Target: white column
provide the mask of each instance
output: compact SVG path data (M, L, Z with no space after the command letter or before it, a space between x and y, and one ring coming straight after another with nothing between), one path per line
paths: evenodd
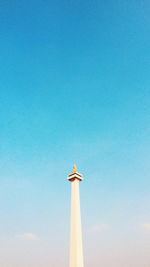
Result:
M80 180L76 179L72 182L71 202L71 224L70 243L70 267L82 267L84 266L83 261L83 256L82 239L81 220L80 208L80 204L79 185L79 181Z

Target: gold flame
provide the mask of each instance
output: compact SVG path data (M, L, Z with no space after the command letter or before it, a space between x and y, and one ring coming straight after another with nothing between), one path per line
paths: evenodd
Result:
M77 168L75 163L73 167L72 173L76 173L77 172Z

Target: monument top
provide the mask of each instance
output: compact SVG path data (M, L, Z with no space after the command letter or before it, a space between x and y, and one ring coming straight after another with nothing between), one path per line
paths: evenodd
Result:
M82 174L78 173L77 168L75 163L73 167L72 173L68 175L67 179L72 182L76 179L80 181L84 180L83 179Z

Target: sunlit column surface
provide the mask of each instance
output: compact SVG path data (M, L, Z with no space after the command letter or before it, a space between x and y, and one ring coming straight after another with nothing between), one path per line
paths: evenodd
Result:
M79 174L77 170L76 166L75 164L72 173L68 176L68 180L72 182L71 199L71 222L70 241L70 267L82 267L84 266L83 261L83 256L82 239L81 220L80 207L80 203L79 186L79 182L83 179L81 174Z

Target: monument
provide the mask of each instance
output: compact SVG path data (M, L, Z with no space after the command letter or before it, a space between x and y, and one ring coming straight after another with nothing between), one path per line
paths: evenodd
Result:
M71 174L69 174L67 179L72 183L71 196L71 220L70 239L70 267L84 267L83 258L82 238L81 220L80 207L80 201L79 186L79 182L83 180L82 176L77 170L76 165L74 165L73 170Z

